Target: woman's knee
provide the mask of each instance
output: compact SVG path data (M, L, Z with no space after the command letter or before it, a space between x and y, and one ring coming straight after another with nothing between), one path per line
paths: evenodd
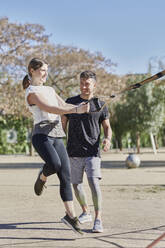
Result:
M47 161L47 163L55 172L59 172L61 168L61 161L59 160L51 160Z

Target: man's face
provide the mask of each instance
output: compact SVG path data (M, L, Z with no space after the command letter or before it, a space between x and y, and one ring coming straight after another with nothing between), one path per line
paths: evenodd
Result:
M89 95L93 93L96 85L96 83L95 79L91 78L85 79L86 78L81 78L80 81L80 88L81 94L85 95Z

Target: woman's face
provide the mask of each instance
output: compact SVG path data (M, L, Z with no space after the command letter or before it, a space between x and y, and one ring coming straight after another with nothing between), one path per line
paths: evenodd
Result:
M43 64L43 66L36 70L32 69L31 68L32 81L36 82L34 83L38 85L43 85L43 83L45 83L47 78L48 72L48 66L47 64Z

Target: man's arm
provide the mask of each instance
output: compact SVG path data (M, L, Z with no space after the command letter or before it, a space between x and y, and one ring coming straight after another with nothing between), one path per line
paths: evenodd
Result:
M103 144L104 148L103 149L105 152L109 150L111 145L112 131L110 124L110 123L109 119L106 119L102 121L102 126L104 131L104 135Z
M64 115L61 116L62 126L65 133L67 132L67 130L68 118Z

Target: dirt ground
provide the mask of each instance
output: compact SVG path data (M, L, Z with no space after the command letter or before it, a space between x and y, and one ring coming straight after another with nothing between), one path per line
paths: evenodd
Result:
M125 160L128 154L116 153L112 152L102 155L102 179L100 182L103 200L103 216L104 232L101 234L92 234L91 229L94 222L81 225L84 232L84 236L78 236L60 221L64 214L64 207L59 195L59 181L55 174L49 178L47 184L47 188L40 197L36 196L33 191L33 186L38 173L38 169L42 164L40 157L16 156L0 156L0 236L0 247L14 247L19 248L34 247L56 247L61 248L66 247L71 248L100 248L104 247L115 248L146 248L153 240L157 238L165 232L165 153L162 151L156 155L151 152L145 152L139 155L141 162L141 166L136 169L127 169L125 165ZM89 207L91 212L94 216L93 206L89 189L86 178L84 176L84 184L88 199ZM82 212L75 198L74 199L77 216ZM155 248L165 248L165 239L153 247Z

